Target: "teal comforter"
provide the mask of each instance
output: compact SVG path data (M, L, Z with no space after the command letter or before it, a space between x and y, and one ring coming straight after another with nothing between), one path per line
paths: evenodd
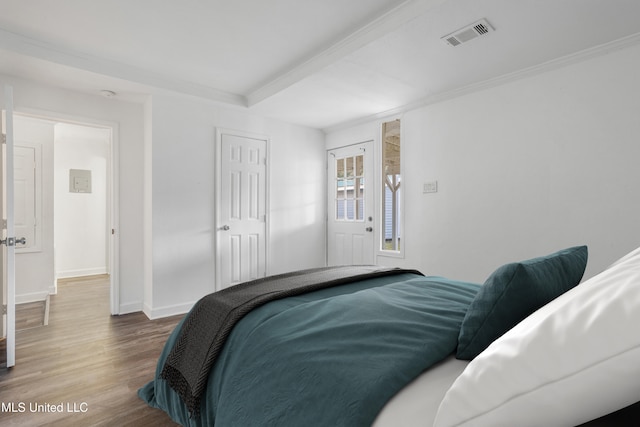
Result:
M178 396L159 376L167 356L176 340L180 325L171 334L160 357L155 379L139 390L139 396L150 405L165 410L174 421L186 426L246 427L253 426L370 426L388 400L423 371L455 351L460 327L468 306L479 289L478 285L436 277L423 277L412 273L362 281L274 301L253 310L234 327L211 372L199 414L193 418Z

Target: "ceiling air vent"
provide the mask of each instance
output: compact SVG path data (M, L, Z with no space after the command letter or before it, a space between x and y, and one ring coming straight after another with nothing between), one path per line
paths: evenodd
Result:
M494 30L489 23L484 19L482 19L470 25L469 25L441 38L443 41L452 46L456 46L486 34Z

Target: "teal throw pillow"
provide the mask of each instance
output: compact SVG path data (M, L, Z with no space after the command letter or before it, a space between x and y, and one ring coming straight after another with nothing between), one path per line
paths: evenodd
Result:
M526 317L541 307L581 282L586 266L588 254L587 246L576 246L542 257L520 262L507 264L497 269L486 281L469 307L461 327L456 355L457 359L470 360L480 353L494 341Z

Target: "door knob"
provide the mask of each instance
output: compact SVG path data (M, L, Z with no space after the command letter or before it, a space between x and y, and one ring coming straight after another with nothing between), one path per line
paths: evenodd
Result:
M12 237L8 237L8 238L1 240L0 241L0 245L4 244L8 246L15 246L17 242L18 243L24 245L26 244L26 239L25 237L19 238Z
M220 227L219 226L218 230L226 231L230 230L230 227L228 225L224 225Z
M368 232L372 232L373 230L373 228L371 227L367 227L365 230Z

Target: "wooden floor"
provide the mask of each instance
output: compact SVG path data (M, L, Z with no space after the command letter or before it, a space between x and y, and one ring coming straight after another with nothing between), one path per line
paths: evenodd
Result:
M107 276L94 276L58 282L58 294L50 297L49 325L27 328L16 333L16 366L9 369L0 368L0 426L32 426L37 425L64 426L176 426L163 412L149 407L137 397L137 390L154 377L156 362L165 340L178 321L179 317L150 321L141 313L113 317L109 313L109 285ZM63 413L51 412L61 404ZM31 412L44 407L50 412Z
M44 326L48 324L49 298L47 300L21 304L17 304L15 310L15 316L16 320L15 325L16 331L18 331Z

